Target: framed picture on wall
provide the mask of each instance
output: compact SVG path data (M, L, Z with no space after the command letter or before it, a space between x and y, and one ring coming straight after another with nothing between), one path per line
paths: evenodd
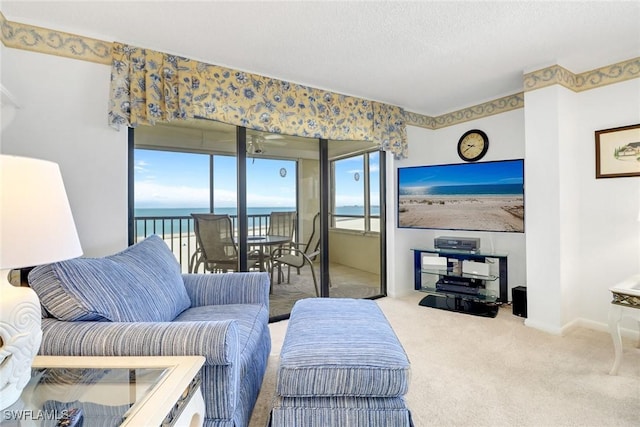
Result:
M595 131L596 157L596 178L628 177L635 176L640 176L640 124Z

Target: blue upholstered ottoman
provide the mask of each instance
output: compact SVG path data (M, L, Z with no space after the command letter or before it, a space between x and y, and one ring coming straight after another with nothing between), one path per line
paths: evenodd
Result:
M298 301L293 307L280 356L275 400L271 419L272 427L301 427L360 426L364 427L387 426L411 426L410 414L403 397L408 390L410 364L403 348L384 315L375 302L368 300L332 298L311 298Z

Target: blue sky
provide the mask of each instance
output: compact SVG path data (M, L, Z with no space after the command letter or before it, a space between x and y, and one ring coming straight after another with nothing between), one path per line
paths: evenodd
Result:
M135 203L137 208L206 208L209 204L209 156L201 154L181 153L153 150L135 149ZM247 162L247 199L249 207L295 207L295 161L254 158ZM336 201L338 206L363 204L363 185L362 156L355 159L346 159L336 163L336 172L338 191ZM220 207L235 207L237 190L236 185L236 158L229 156L216 156L214 167L215 206ZM372 177L378 181L377 163L372 169ZM372 196L372 204L378 204L377 192L374 200ZM357 172L360 180L354 180ZM280 176L283 169L285 177Z
M364 190L364 171L363 156L358 156L339 160L334 163L335 167L336 185L336 206L359 206L364 205L364 198L363 194ZM379 153L372 153L370 163L372 195L371 193L371 205L379 206Z
M399 180L403 189L414 189L426 187L458 185L501 184L514 184L523 183L523 176L522 163L516 160L511 161L487 162L429 166L404 168L399 170Z

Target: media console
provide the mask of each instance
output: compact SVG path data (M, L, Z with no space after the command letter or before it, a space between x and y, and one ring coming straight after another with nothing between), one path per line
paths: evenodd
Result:
M419 305L489 317L496 317L500 304L508 302L507 254L501 254L454 250L432 249L412 249L414 253L414 279L415 290L428 293L421 301ZM491 267L497 263L497 270ZM497 286L492 286L497 281Z

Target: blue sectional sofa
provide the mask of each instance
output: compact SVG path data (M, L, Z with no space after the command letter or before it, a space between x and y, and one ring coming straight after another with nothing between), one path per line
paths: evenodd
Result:
M267 273L181 274L179 264L163 240L157 236L152 236L117 254L102 258L80 258L37 267L29 274L30 285L39 296L43 310L43 337L39 355L106 356L203 355L206 359L202 372L202 388L206 409L204 426L247 426L262 382L271 345L268 323L269 309L269 278Z

